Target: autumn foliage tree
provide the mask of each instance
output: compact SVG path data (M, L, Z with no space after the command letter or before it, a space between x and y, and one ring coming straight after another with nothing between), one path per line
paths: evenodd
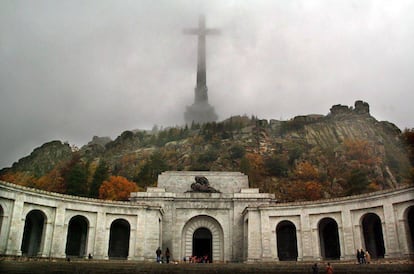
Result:
M8 172L0 176L0 180L1 180L19 185L23 186L32 187L34 186L36 179L30 172L23 172L17 171L19 172Z
M130 181L124 177L120 176L110 176L109 180L103 182L99 189L99 199L116 200L127 200L131 192L135 192L139 190L138 186L134 182Z

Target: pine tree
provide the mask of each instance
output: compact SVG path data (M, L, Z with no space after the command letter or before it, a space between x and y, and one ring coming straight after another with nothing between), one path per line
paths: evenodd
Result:
M104 180L108 180L109 176L109 169L105 161L100 161L98 166L93 176L92 182L89 191L89 196L94 198L98 198L99 196L99 189Z

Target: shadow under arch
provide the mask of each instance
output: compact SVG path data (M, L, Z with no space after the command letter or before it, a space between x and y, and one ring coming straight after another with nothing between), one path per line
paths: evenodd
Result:
M4 215L4 210L1 204L0 205L0 234L1 236L3 232L2 231L2 227Z
M320 220L318 224L320 248L320 254L323 259L340 259L341 254L340 249L340 243L339 239L338 224L333 218L327 217Z
M279 223L276 227L277 245L277 251L278 257L280 261L296 261L298 256L297 240L296 229L295 225L290 221L284 220Z
M193 252L198 252L197 239L199 239L198 244L202 244L204 238L204 244L209 244L209 240L211 243L211 254L209 258L209 262L215 262L224 261L224 239L223 230L219 222L214 218L207 215L198 215L188 220L184 226L182 233L182 254L187 258L197 254Z
M370 254L372 258L384 258L385 252L385 248L383 234L381 219L377 214L373 213L366 213L362 218L362 226L365 248Z
M110 229L109 246L108 251L108 255L109 259L127 259L129 254L130 230L130 226L129 222L124 219L117 219L112 222Z
M37 256L41 254L44 234L44 230L46 222L47 222L47 218L44 212L40 210L35 209L30 211L26 216L21 247L22 255L31 257L32 256Z
M66 244L65 252L67 256L84 257L86 256L87 244L88 233L89 223L86 217L80 215L76 215L70 219L68 226L68 230Z
M412 253L414 253L414 206L411 206L407 208L405 216L406 217L408 230L406 233L407 233L407 241L409 245L409 251Z

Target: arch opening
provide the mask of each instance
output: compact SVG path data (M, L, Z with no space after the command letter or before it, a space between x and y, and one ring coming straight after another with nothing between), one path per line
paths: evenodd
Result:
M278 224L276 229L277 239L277 247L278 257L280 261L296 261L298 256L297 244L296 227L292 222L288 221L283 221Z
M27 256L37 256L41 251L41 247L43 234L44 226L46 219L43 213L39 210L31 210L26 216L24 228L23 233L22 245L21 246L22 255Z
M0 206L0 235L2 235L2 226L4 215L4 211L1 205Z
M130 230L130 224L126 220L122 219L118 219L113 221L110 228L110 233L108 253L109 259L127 259L129 252Z
M410 250L413 251L414 251L414 206L413 206L409 208L407 215L408 226L409 232L409 240Z
M224 239L223 230L219 222L215 219L206 215L198 215L187 221L182 230L182 243L181 256L188 258L192 257L194 252L200 252L204 256L207 250L209 259L207 260L217 262L224 261ZM211 244L208 242L211 241Z
M321 257L325 259L340 259L340 244L339 239L338 226L335 220L331 218L323 218L319 223L318 227L319 229L320 249L321 253Z
M201 258L202 261L207 262L212 262L212 246L213 238L212 234L210 230L206 228L199 228L194 232L193 237L193 246L192 250L193 250L192 254L198 258Z
M383 258L385 254L385 249L383 235L382 226L380 218L376 214L372 213L368 213L363 217L362 226L365 245L365 249L369 252L372 258Z
M67 239L65 252L67 256L84 257L86 254L87 244L88 226L88 222L86 218L79 215L74 217L69 221Z

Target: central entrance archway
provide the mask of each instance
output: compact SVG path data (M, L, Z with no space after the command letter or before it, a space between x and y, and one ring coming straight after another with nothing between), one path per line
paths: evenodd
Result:
M207 256L209 262L210 261L211 263L212 255L212 235L210 231L206 228L199 228L194 232L193 237L193 255L197 256L198 258Z
M223 229L217 220L209 216L203 215L192 217L184 226L182 232L182 256L188 258L192 256L203 256L208 255L208 260L211 262L217 262L224 261L224 240Z

